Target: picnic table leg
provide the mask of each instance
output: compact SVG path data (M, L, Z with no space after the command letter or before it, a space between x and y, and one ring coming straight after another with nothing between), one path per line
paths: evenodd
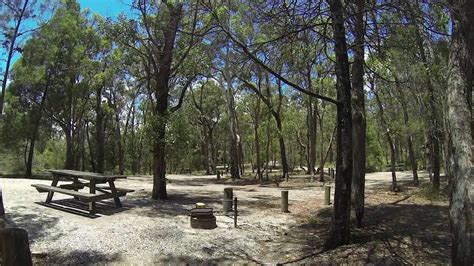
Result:
M60 178L58 175L53 174L53 180L51 186L56 187ZM54 193L55 192L51 191L50 192L49 191L46 199L46 203L49 203L53 200L52 199Z
M91 181L90 179L90 192L91 194L95 194L96 190L96 182L93 178ZM89 210L90 214L93 214L95 211L95 202L89 202Z
M74 184L79 184L79 182L78 177L74 177L73 185ZM73 190L77 192L79 190L77 188L73 188L75 189ZM79 198L75 196L74 198L75 200L79 200Z
M116 194L117 194L117 191L113 180L109 180L111 181L108 181L111 191L111 193ZM114 200L117 207L120 208L122 207L121 201L120 201L119 197L115 197Z

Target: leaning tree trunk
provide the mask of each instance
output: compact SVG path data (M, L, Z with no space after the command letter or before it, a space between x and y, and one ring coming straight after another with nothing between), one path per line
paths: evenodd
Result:
M453 20L452 40L449 57L447 102L448 110L448 134L451 145L450 149L452 157L451 162L453 177L450 186L450 219L452 236L451 255L452 265L471 265L474 260L474 254L472 254L472 233L473 228L472 206L470 200L472 185L472 90L474 83L474 1L452 0L451 4Z
M284 178L287 182L289 178L289 170L287 158L286 153L286 148L283 136L281 119L279 114L275 114L274 117L276 121L278 131L278 135L280 148L280 153L282 168L283 173L282 174L282 178Z
M355 35L354 62L352 68L352 91L353 111L352 115L353 123L353 162L352 193L353 203L356 215L357 225L361 226L364 213L365 181L366 147L366 128L365 105L364 82L364 45L365 29L364 24L365 0L356 0L355 23Z
M351 86L347 48L342 4L340 0L329 0L334 36L335 46L336 64L335 68L337 84L337 153L336 166L335 191L333 213L332 223L329 237L325 243L325 249L331 249L349 243L350 239L350 211L351 187L353 163L352 140L352 125Z

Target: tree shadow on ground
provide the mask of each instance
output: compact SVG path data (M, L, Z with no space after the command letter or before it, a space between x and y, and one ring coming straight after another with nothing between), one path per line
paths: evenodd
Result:
M103 264L109 262L115 262L120 259L120 254L116 253L112 254L107 254L96 251L80 251L76 250L68 253L56 252L52 252L43 257L39 257L33 258L35 265L60 264L58 265L85 265L96 264L98 263Z
M60 218L42 214L41 210L28 208L21 206L18 207L10 207L9 214L6 218L6 223L7 227L18 228L25 229L28 233L30 243L35 241L47 235L52 235L47 229L54 227L59 221ZM62 235L61 233L57 233L53 239L59 239Z
M307 263L313 262L324 263L348 263L357 261L363 263L379 263L400 265L422 263L449 263L450 245L448 210L448 206L408 204L382 204L373 206L366 206L365 211L364 226L360 228L352 228L351 244L341 247L337 249L319 254L314 251L321 251L331 224L332 208L326 208L319 211L304 224L298 226L292 230L285 242L298 241L303 241L299 254L316 254L307 258L303 255L299 258L294 258L292 262L301 261L303 257Z
M180 193L174 192L170 194L168 200L153 200L151 197L151 192L147 191L140 191L139 193L135 193L127 198L123 201L124 206L131 208L135 214L148 217L164 217L184 215L188 215L190 210L195 207L195 203L202 202L209 206L222 205L222 200L216 194L215 192L200 192L199 194L193 193Z
M83 202L71 198L71 199L52 200L51 203L40 202L36 202L36 204L47 207L73 214L88 218L98 218L104 216L108 216L128 210L131 208L127 206L117 207L115 203L110 200L105 200L96 202L95 213L90 214L88 203Z
M218 180L215 178L210 178L207 176L203 177L199 176L190 176L180 179L175 179L171 177L168 179L168 183L171 184L181 186L200 186L213 185L236 186L240 186L257 185L265 187L278 187L276 180L269 180L261 181L257 179L251 178L242 178L238 179L224 178Z

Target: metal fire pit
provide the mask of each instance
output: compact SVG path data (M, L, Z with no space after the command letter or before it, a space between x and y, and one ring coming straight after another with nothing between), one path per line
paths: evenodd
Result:
M203 229L213 229L217 227L216 222L216 218L213 214L213 209L211 208L195 208L190 210L190 224L192 228Z

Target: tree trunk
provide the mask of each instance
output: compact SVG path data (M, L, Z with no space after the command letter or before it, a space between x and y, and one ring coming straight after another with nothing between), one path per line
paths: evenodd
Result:
M316 155L316 145L317 131L317 127L315 113L316 113L314 99L310 98L309 103L307 114L307 125L308 129L307 133L308 143L308 147L307 151L308 153L307 157L308 159L308 173L311 177L311 182L314 182L315 169Z
M370 88L375 96L376 101L379 108L379 114L382 126L382 129L386 131L385 132L386 138L389 146L390 152L390 158L391 170L392 182L391 191L396 191L398 190L396 174L396 157L397 159L396 153L395 144L392 137L390 128L389 127L384 115L384 109L381 101L378 94L375 89L372 81L371 87L372 88Z
M270 120L270 113L267 119L267 125L266 132L267 138L265 156L265 177L268 182L269 178L269 169L270 153L271 139Z
M228 72L225 76L227 99L227 105L229 117L229 128L230 146L229 144L230 167L231 179L240 179L240 163L239 140L239 136L237 130L237 116L235 108L234 97L232 82L230 79Z
M451 0L451 8L453 20L452 39L449 56L447 99L448 113L448 132L451 154L451 165L453 177L450 184L450 220L452 236L451 255L452 265L471 265L474 260L474 254L472 254L472 232L473 228L472 205L470 199L472 191L472 133L472 90L474 82L474 1Z
M259 131L260 121L261 105L261 101L260 97L257 97L256 102L257 100L255 113L254 130L255 141L256 153L256 160L257 176L260 181L264 180L263 179L261 168L262 163L261 162L261 156L260 152L261 152L260 142Z
M166 150L166 144L165 140L166 134L166 108L159 107L155 114L155 119L157 119L157 123L155 126L154 131L156 139L153 148L153 186L152 199L167 199L166 178L166 160L165 156ZM162 99L160 104L157 105L159 106L164 103L166 107L168 100L166 96L166 105Z
M102 107L102 90L101 88L97 90L96 101L96 120L95 127L96 131L95 138L96 168L96 172L100 173L104 173L104 163L105 129L104 120L105 114Z
M26 166L26 173L25 173L27 177L31 177L32 175L32 169L34 153L36 139L38 138L40 123L45 102L48 93L49 85L49 77L47 77L47 80L44 92L43 93L41 99L41 101L37 110L33 109L31 115L32 119L31 120L33 127L30 138L30 143L27 161Z
M68 125L64 130L66 137L66 156L65 169L73 170L74 168L74 143L72 134L71 125Z
M350 211L351 189L352 173L353 163L352 158L353 154L352 149L352 126L351 85L345 33L344 19L343 15L344 11L340 0L329 0L334 36L335 46L336 64L335 68L337 83L337 149L335 191L333 213L332 224L329 237L326 241L325 248L330 249L349 243L350 239Z
M124 161L124 151L122 141L122 136L120 126L120 119L118 110L115 107L115 127L116 143L118 151L118 163L119 175L123 175L125 170Z
M289 170L287 158L286 153L286 148L283 136L281 119L279 114L275 114L274 118L275 118L277 126L280 149L280 153L282 168L282 178L284 178L287 182L289 178Z
M435 89L432 82L431 77L432 76L430 72L431 67L429 64L428 59L426 55L425 46L423 43L423 38L420 32L419 26L416 23L416 16L415 12L419 13L418 12L419 6L414 7L417 11L413 10L409 3L410 12L412 23L415 23L416 43L417 44L420 56L426 70L426 82L427 90L429 98L429 118L430 122L429 133L429 140L431 144L432 150L431 149L432 155L432 162L431 162L433 174L433 188L439 189L440 185L440 157L441 125L438 120L439 120L439 116L437 108L436 99Z
M366 147L365 148L366 132L365 101L364 84L364 48L365 28L364 24L365 0L357 0L355 3L355 18L354 33L355 39L354 46L354 62L352 68L352 98L353 108L352 112L353 128L352 137L353 135L353 167L352 190L352 199L356 215L357 225L361 226L364 213L365 181Z
M3 76L2 83L0 98L0 117L3 113L3 110L4 102L6 91L8 80L9 72L11 64L15 51L16 40L19 34L19 30L27 7L29 2L29 0L25 0L25 1L20 11L20 13L15 16L18 20L15 24L14 29L11 36L11 40L9 40L9 44L8 55L6 61L5 68Z
M407 108L405 100L403 93L400 94L400 99L402 104L402 108L404 119L404 124L406 127L408 131L407 137L407 142L409 157L410 163L412 170L414 182L414 185L417 186L419 185L419 182L417 170L417 163L414 150L413 147L413 135L409 126L409 117Z
M212 161L211 165L213 174L217 174L217 154L215 145L214 140L214 128L215 127L211 126L208 128L209 134L209 138L210 146Z
M324 115L323 110L320 114L319 122L320 134L320 175L319 180L320 182L324 182L325 181L324 176L324 166L325 162L324 151L324 133L323 129L324 121Z
M181 20L182 10L182 3L175 4L166 4L170 13L164 26L163 35L163 40L164 44L161 52L159 56L160 62L159 68L154 77L156 82L154 91L156 99L156 104L154 112L153 125L155 133L153 147L153 184L152 199L168 199L166 187L166 127L168 116L169 79L171 75L171 69L173 58L173 52L176 38L176 34Z

